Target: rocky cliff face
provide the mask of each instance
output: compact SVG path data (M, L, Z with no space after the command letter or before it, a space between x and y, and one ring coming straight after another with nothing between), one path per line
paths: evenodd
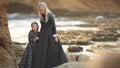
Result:
M16 66L15 57L16 59L14 48L11 40L10 35L8 28L8 25L6 11L6 4L4 3L0 3L0 68L15 68Z
M11 11L9 10L9 12L12 12L14 9L14 11L17 10L23 11L26 10L30 11L35 9L33 8L37 8L39 2L41 1L45 1L49 7L50 9L57 10L61 10L76 11L87 11L91 10L91 11L95 10L93 11L120 11L119 6L120 8L120 1L118 0L91 0L93 1L85 0L0 0L1 1L8 2L8 9L12 9L11 10ZM24 9L20 9L23 7L24 7ZM14 7L18 6L17 7L17 8ZM16 4L17 2L17 6Z

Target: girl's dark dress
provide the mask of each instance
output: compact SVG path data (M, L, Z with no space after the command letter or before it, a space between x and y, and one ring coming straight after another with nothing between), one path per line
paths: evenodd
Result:
M35 46L37 45L37 41L34 41L34 38L37 37L38 37L39 33L40 32L34 32L32 29L29 33L28 37L29 41L29 42L26 48L23 56L21 61L19 65L19 68L33 68L31 67L32 65L32 61L35 54Z
M57 44L54 40L54 39L53 35L56 34L56 29L54 19L52 15L52 14L49 13L48 16L48 20L46 23L45 20L45 15L42 15L44 19L44 20L42 20L40 21L41 25L40 36L39 34L40 39L38 40L38 44L35 48L36 52L35 51L35 56L33 57L33 61L32 68L52 68L59 65L64 63L67 62L67 59L65 54L63 50L61 44L59 39L59 41Z

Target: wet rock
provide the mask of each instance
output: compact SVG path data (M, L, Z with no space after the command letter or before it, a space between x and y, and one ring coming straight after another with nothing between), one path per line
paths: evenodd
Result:
M119 45L115 45L105 44L93 44L95 45L90 45L90 49L87 49L87 51L92 52L98 54L103 55L115 52L117 53L120 52L120 46Z
M53 67L56 68L85 68L85 65L86 63L72 62L68 62L68 63L63 64L57 67Z
M120 46L116 45L111 45L113 44L109 45L111 44L94 44L89 46L91 47L89 48L94 49L105 49L116 48L120 47Z
M117 41L118 39L119 36L120 38L120 26L119 28L120 24L120 18L118 17L113 18L109 18L105 17L104 19L100 19L94 20L96 19L90 18L91 19L85 21L90 22L87 24L92 24L97 25L97 26L100 31L97 31L91 34L93 35L92 38L93 41L99 41L97 42L101 41L99 42L104 41L104 42L111 41Z
M71 31L67 30L69 31L58 31L59 37L60 38L62 43L64 44L68 44L75 45L73 44L80 45L86 45L90 44L89 41L91 40L92 34L91 33L95 32L93 31L83 31L75 30Z
M83 48L79 46L69 46L67 50L69 51L67 52L78 52L83 51Z
M85 62L89 61L90 58L88 56L81 54L80 56L79 54L78 62Z
M69 62L72 61L78 61L79 56L74 54L67 54L67 58Z
M82 54L77 54L73 53L75 54L71 53L73 54L70 53L66 55L68 56L67 57L69 62L74 62L72 61L77 62L85 62L89 61L89 56Z
M92 40L95 41L117 41L118 40L116 36L117 35L116 32L112 32L107 30L108 31L105 30L103 31L99 31L94 33L93 36Z
M117 41L118 39L114 37L107 37L104 36L100 37L95 37L91 40L96 41Z
M77 26L81 27L97 27L99 25L93 24L81 24Z

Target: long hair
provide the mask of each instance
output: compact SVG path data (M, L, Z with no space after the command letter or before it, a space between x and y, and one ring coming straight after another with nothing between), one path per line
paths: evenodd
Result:
M44 7L46 9L45 18L45 22L46 24L49 18L48 13L52 13L51 12L47 6L48 5L44 2L39 2L38 11L40 20L43 21L44 21L44 20L40 12L39 11L40 8Z

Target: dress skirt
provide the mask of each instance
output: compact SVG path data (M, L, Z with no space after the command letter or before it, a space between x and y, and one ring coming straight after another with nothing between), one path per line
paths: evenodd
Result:
M54 40L54 38L52 32L51 26L48 24L42 24L42 25L39 37L41 38L38 40L38 45L36 45L35 50L36 50L35 55L33 58L33 61L32 68L50 68L55 67L64 63L67 62L67 59L62 47L61 42L60 44L60 39L59 42L56 43Z

